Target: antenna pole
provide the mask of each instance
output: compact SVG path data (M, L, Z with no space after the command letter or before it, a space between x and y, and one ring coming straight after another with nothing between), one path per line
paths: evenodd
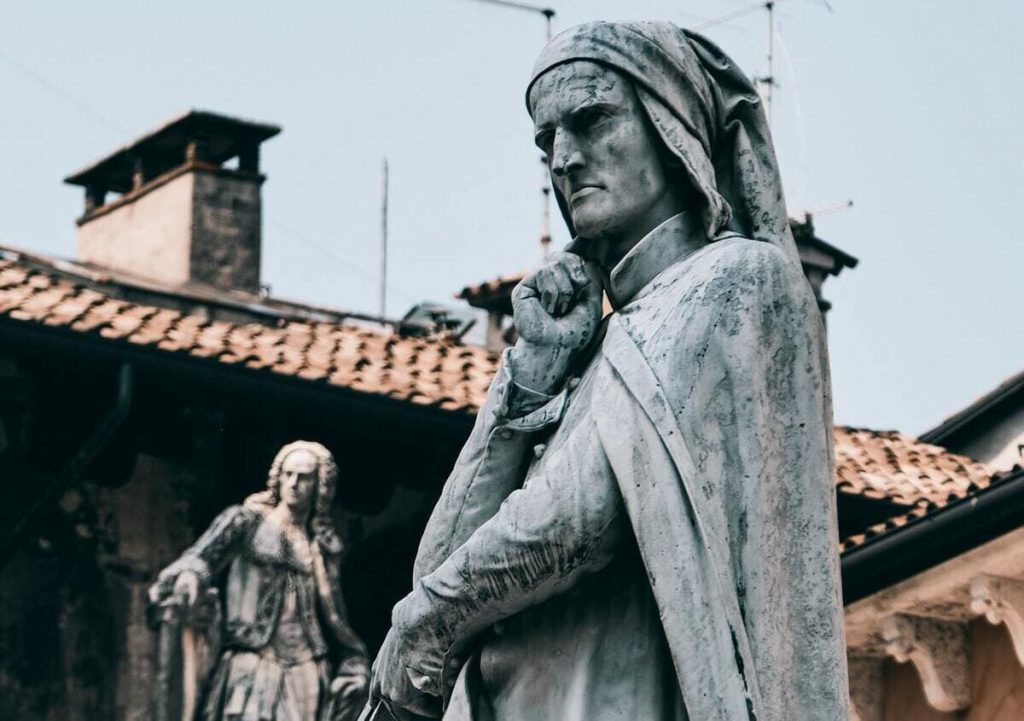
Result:
M542 257L546 258L549 252L551 240L550 227L551 205L551 193L550 178L545 161L542 157L545 168L543 173L541 185L542 199L542 231L540 239ZM483 2L516 10L526 11L543 16L546 24L546 38L548 42L552 39L553 27L553 20L557 12L552 8L518 0L477 0Z
M546 259L550 251L551 237L551 193L550 176L545 157L541 156L542 173L541 186L543 202L542 213L542 230L540 239L542 255Z
M775 81L773 69L774 59L774 10L775 0L767 0L764 6L767 12L768 23L767 53L767 73L763 81L765 85L764 95L766 116L770 127L772 118L772 104L773 88Z
M384 157L382 167L382 192L381 215L381 255L380 278L380 297L379 314L381 318L385 317L386 311L387 269L388 245L388 205L389 183L389 171L388 160Z

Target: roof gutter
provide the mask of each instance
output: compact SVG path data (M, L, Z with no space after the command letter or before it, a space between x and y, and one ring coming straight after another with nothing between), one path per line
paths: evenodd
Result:
M942 445L944 441L952 435L958 432L984 414L990 411L1024 389L1024 373L1019 373L973 403L942 422L937 426L921 434L919 439L932 444Z
M841 559L844 604L850 604L1024 525L1024 469L1019 469L975 495L961 499L916 520L899 529L872 538L846 552Z

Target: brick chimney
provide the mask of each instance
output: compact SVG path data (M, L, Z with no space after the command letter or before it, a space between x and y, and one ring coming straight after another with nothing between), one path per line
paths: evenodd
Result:
M65 179L67 183L85 187L85 213L78 219L77 252L79 261L172 287L198 284L224 291L258 293L260 286L261 218L261 186L265 178L259 171L259 144L281 132L277 127L194 110L177 117ZM237 157L237 164L224 165Z

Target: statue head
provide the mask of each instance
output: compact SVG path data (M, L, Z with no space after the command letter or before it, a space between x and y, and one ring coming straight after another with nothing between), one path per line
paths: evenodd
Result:
M278 476L278 491L280 498L279 505L284 504L297 514L305 515L308 511L316 497L319 462L316 456L306 448L299 448L287 454L281 464Z
M591 234L621 233L632 226L641 231L654 220L664 220L683 209L699 212L708 241L735 235L775 243L794 261L796 257L768 126L756 88L731 60L708 39L665 22L593 22L571 28L554 37L540 54L527 90L527 105L534 119L538 143L547 154L555 195L571 233L585 240Z
M284 446L279 450L271 464L268 474L266 491L252 495L246 500L246 504L270 507L284 503L294 510L310 512L309 525L317 539L327 550L337 553L341 551L341 542L334 530L331 514L331 507L335 495L338 470L333 456L329 450L320 443L305 441L295 441Z
M530 103L534 120L536 145L545 153L555 190L563 200L576 234L589 240L607 240L632 245L656 226L694 202L691 187L644 112L633 82L613 68L588 60L577 60L558 65L540 76L530 89Z

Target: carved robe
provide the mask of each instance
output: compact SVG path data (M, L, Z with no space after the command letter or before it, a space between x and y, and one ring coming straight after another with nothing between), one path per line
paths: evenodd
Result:
M329 684L332 680L325 629L339 652L340 662L337 675L362 671L366 663L366 649L347 624L337 576L337 559L314 538L302 550L266 513L271 509L255 503L230 507L219 515L204 534L160 575L159 584L169 589L183 570L195 572L206 586L223 567L229 566L225 595L224 653L213 675L202 716L205 721L315 721L327 721Z
M605 288L616 307L592 360L554 399L516 387L514 369L504 368L432 516L420 547L414 591L394 609L395 628L413 635L416 654L407 667L437 689L447 689L462 654L469 653L445 719L597 721L628 719L713 721L837 721L846 708L834 499L831 477L831 422L817 305L797 265L770 244L727 235L683 258L678 235L700 232L699 224L681 214L645 237L611 272Z
M789 225L768 125L755 86L720 49L706 39L665 22L593 23L569 29L548 43L535 66L533 81L560 64L583 60L610 67L632 82L643 110L662 143L685 197L697 196L692 212L669 219L632 248L604 279L613 308L591 359L553 399L519 388L507 359L434 512L421 543L412 593L394 609L393 624L410 652L402 660L414 688L447 697L453 674L462 669L446 718L504 721L678 721L688 713L691 721L843 721L848 714L832 466L830 392L823 331L813 293L802 275ZM580 238L571 251L609 258ZM555 195L574 236L571 215L556 186Z

